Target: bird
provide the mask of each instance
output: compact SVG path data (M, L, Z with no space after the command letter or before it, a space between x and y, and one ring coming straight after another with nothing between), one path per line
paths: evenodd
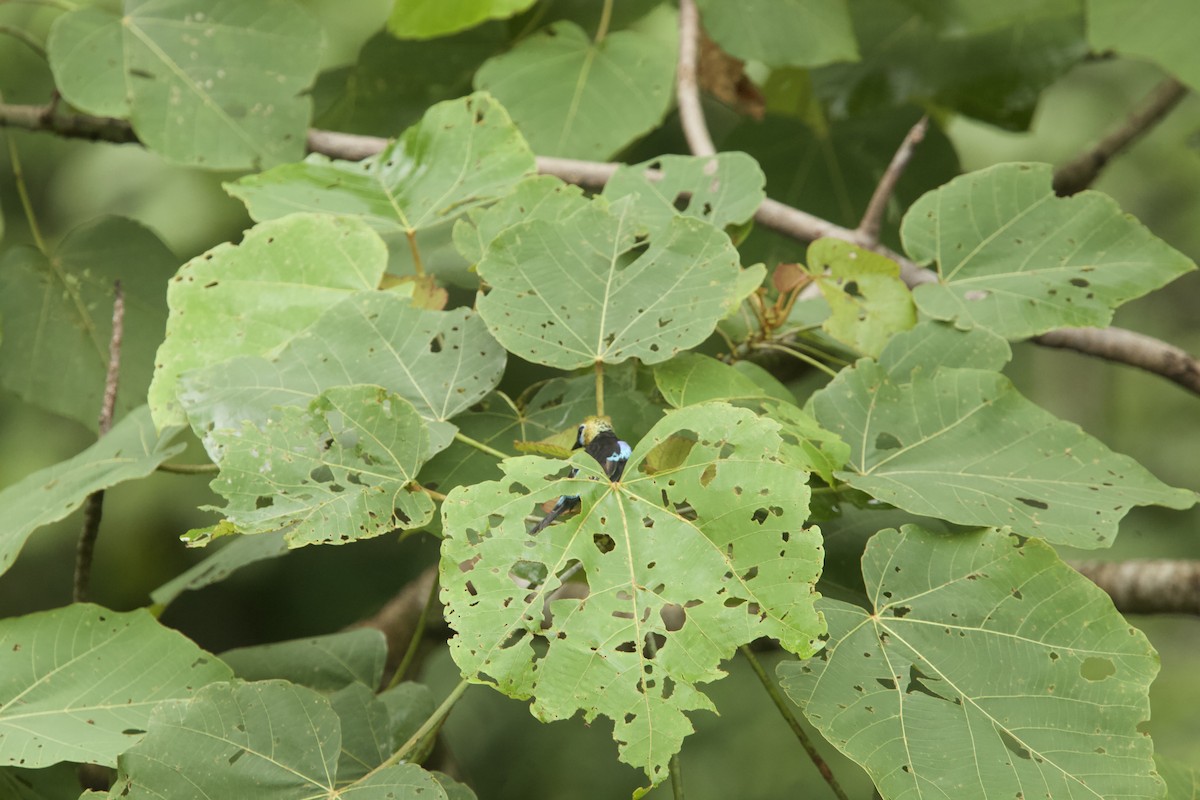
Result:
M609 480L615 482L620 480L632 451L630 445L616 436L609 418L601 416L593 416L588 418L579 426L573 450L583 449L599 463ZM539 532L548 526L563 513L577 509L580 504L580 497L576 495L562 495L552 509L531 531L531 535ZM570 476L574 478L578 471L573 469Z

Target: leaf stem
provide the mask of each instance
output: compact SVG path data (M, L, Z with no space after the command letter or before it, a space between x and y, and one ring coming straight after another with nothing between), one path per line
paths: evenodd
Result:
M7 35L21 42L31 49L40 57L44 60L48 57L44 46L24 30L6 25L0 25L0 35Z
M755 349L764 349L780 351L788 354L818 369L831 377L836 377L837 373L833 370L815 359L796 350L769 342L761 342L754 345Z
M442 724L456 703L471 684L464 678L454 688L442 703L411 737L392 755L368 774L373 774L403 761L405 757Z
M604 0L603 6L594 41L595 46L601 44L607 35L611 20L613 5L613 0Z
M674 800L684 800L684 796L682 772L679 762L678 752L669 759L668 769L672 785L672 791Z
M48 250L40 229L28 192L16 145L11 134L7 138L11 165L18 194L30 228L32 237L37 248L43 255L49 257Z
M749 646L743 645L738 649L746 659L764 687L777 709L833 792L839 800L850 800L836 779L828 765L817 751L780 691L768 675Z
M454 438L463 443L495 457L501 460L508 458L508 455L479 441L467 436L460 431L455 433Z
M413 259L414 271L417 276L424 276L425 272L416 239L416 231L408 228L405 232Z
M447 496L446 495L415 483L412 485L415 489L424 493L431 497L434 501L441 502L445 501Z
M600 359L595 362L595 383L596 405L596 412L599 417L605 415L604 406L604 376L603 363Z
M401 660L393 674L386 688L391 689L403 680L414 660L425 632L432 607L438 602L439 582L437 574L435 572L427 599L419 616L412 635Z
M197 464L175 463L166 463L158 465L157 471L178 474L206 474L219 472L220 467L216 464Z

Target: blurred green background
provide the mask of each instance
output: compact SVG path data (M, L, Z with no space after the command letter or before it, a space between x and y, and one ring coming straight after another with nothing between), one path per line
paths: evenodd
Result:
M425 537L398 542L388 537L344 547L308 548L244 570L216 587L186 594L162 618L213 651L246 644L330 632L369 614L435 557L436 543ZM99 214L114 213L136 218L157 232L182 262L220 242L237 240L250 223L241 204L225 195L219 184L231 176L180 169L137 147L60 140L48 135L7 132L21 157L37 217L48 237L55 238ZM1160 378L1065 351L1020 345L1008 373L1027 396L1140 462L1170 484L1200 490L1200 398ZM445 732L447 763L486 798L627 796L642 776L616 761L610 722L538 724L522 704L476 686L454 712ZM696 714L697 734L687 740L681 756L689 798L831 797L743 661L729 663L730 678L710 687L721 716ZM95 601L120 610L145 605L149 592L203 556L183 548L178 535L215 519L197 507L218 501L201 477L161 474L108 491L92 589ZM1030 132L1013 134L957 117L945 127L965 171L1015 159L1063 163L1117 122L1164 76L1154 66L1123 60L1102 60L1080 65L1043 94ZM1200 261L1200 99L1193 96L1106 171L1097 186L1171 245ZM1160 651L1163 669L1152 691L1153 717L1149 725L1158 753L1200 765L1200 618L1133 618ZM0 578L0 615L9 616L68 604L79 516L74 516L33 536L13 569ZM0 394L0 488L76 453L92 442L86 429ZM1138 508L1127 517L1111 551L1063 554L1068 558L1200 558L1200 513ZM1200 274L1192 273L1161 292L1128 304L1117 313L1116 323L1200 353ZM356 14L339 13L340 3L310 0L330 34L326 68L351 62L364 38L377 30L388 9L387 0L356 3ZM0 89L6 103L43 103L52 85L42 59L21 44L0 36ZM0 203L5 223L1 248L30 240L6 149L0 147ZM52 15L28 6L0 5L0 22L43 31ZM444 652L426 662L424 678L443 694L457 681L457 671ZM851 796L868 797L870 786L858 768L824 748ZM662 151L683 151L673 119L652 142ZM179 461L205 460L194 441ZM765 654L768 667L782 656Z

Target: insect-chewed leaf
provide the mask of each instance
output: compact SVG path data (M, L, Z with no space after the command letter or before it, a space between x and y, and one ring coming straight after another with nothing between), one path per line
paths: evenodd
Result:
M516 184L510 193L485 209L473 209L455 223L453 231L453 242L459 253L472 264L479 263L492 240L503 231L519 223L539 219L562 222L575 214L588 208L590 204L580 188L549 175L539 175L527 178Z
M621 483L609 483L597 463L582 452L571 459L579 474L568 478L564 463L531 456L506 460L504 479L453 490L443 505L444 532L441 575L448 620L457 633L451 643L452 654L465 675L516 697L534 697L533 712L542 720L564 719L581 709L588 720L600 713L614 720L622 759L645 770L655 783L665 778L667 761L692 729L683 711L713 708L696 686L724 676L718 664L739 646L761 636L776 637L787 650L807 655L817 650L824 623L812 609L823 552L818 530L803 527L808 513L807 474L782 459L778 424L727 404L709 403L671 412L635 447ZM526 518L537 506L562 494L581 495L581 513L531 536ZM588 585L587 599L554 599L566 571L575 568ZM646 457L669 440L675 442L669 467L650 472ZM547 639L547 649L533 646L535 636Z
M893 335L910 328L916 323L916 312L911 294L899 275L899 266L895 261L847 242L831 238L822 238L810 244L807 257L816 282L831 309L831 314L822 327L834 338L855 348L864 355L877 356Z
M1158 670L1158 657L1143 634L1128 625L1103 592L1062 562L1048 545L1033 539L1020 546L1013 537L989 529L946 536L909 525L874 535L861 561L871 609L823 598L817 605L828 616L830 641L818 658L781 663L778 670L784 688L831 743L866 768L885 798L1012 798L1017 797L1148 798L1161 796L1161 785L1154 776L1150 740L1137 729L1149 716L1148 686Z
M513 226L494 239L477 271L493 287L478 303L479 312L493 333L509 351L535 362L569 370L598 362L619 363L634 356L649 364L665 361L681 350L698 344L711 334L719 320L738 302L738 254L726 235L709 224L688 217L676 217L655 236L639 237L636 214L627 200L610 210L599 202L559 223L539 219Z
M218 429L209 435L220 458L221 473L211 487L230 501L221 512L245 534L289 529L285 537L291 547L317 543L340 543L384 534L395 529L415 529L430 521L434 508L432 498L410 486L424 461L450 444L454 429L449 423L424 421L410 402L379 387L360 385L330 389L315 399L307 409L295 406L277 407L262 424L246 421L238 429Z

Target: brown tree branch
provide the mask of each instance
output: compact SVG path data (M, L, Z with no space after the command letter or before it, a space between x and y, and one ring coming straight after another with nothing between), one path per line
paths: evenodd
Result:
M717 152L709 132L701 104L698 79L697 61L700 36L700 26L699 15L694 0L680 0L679 33L679 52L676 81L676 93L681 125L691 153L698 156L712 156Z
M856 231L863 241L877 245L885 211L900 178L911 159L917 145L923 140L928 128L928 116L925 115L912 127L900 145L877 185Z
M1072 562L1071 566L1095 583L1111 597L1118 611L1127 614L1153 614L1174 613L1200 616L1200 560L1131 560L1116 562L1100 562L1096 561Z
M1101 171L1113 157L1129 146L1165 117L1188 93L1188 88L1174 78L1167 78L1154 88L1144 100L1124 121L1105 136L1094 146L1071 161L1059 167L1054 173L1053 186L1057 196L1069 196L1085 189L1095 181Z
M73 592L73 599L75 603L85 602L88 598L94 549L100 526L104 496L104 489L89 494L84 504L82 529L77 548ZM119 379L121 347L123 336L124 299L120 280L114 283L114 294L112 324L104 394L98 421L99 437L103 437L111 430L113 419Z
M1049 333L1035 339L1040 344L1068 349L1133 366L1168 378L1200 395L1200 361L1179 348L1156 339L1116 328L1100 329L1066 329ZM843 239L894 260L901 266L901 276L910 287L936 280L936 274L882 245L870 243L859 231L847 229L767 197L754 214L758 224L801 241L810 241L827 236ZM111 142L131 142L136 140L127 122L114 119L55 113L52 106L17 106L0 104L0 127L12 127ZM308 132L309 150L336 158L355 160L376 154L386 146L388 139L313 129ZM615 171L618 164L539 156L536 163L540 172L556 176L568 182L595 188L602 187ZM652 180L658 174L649 170L647 174Z

